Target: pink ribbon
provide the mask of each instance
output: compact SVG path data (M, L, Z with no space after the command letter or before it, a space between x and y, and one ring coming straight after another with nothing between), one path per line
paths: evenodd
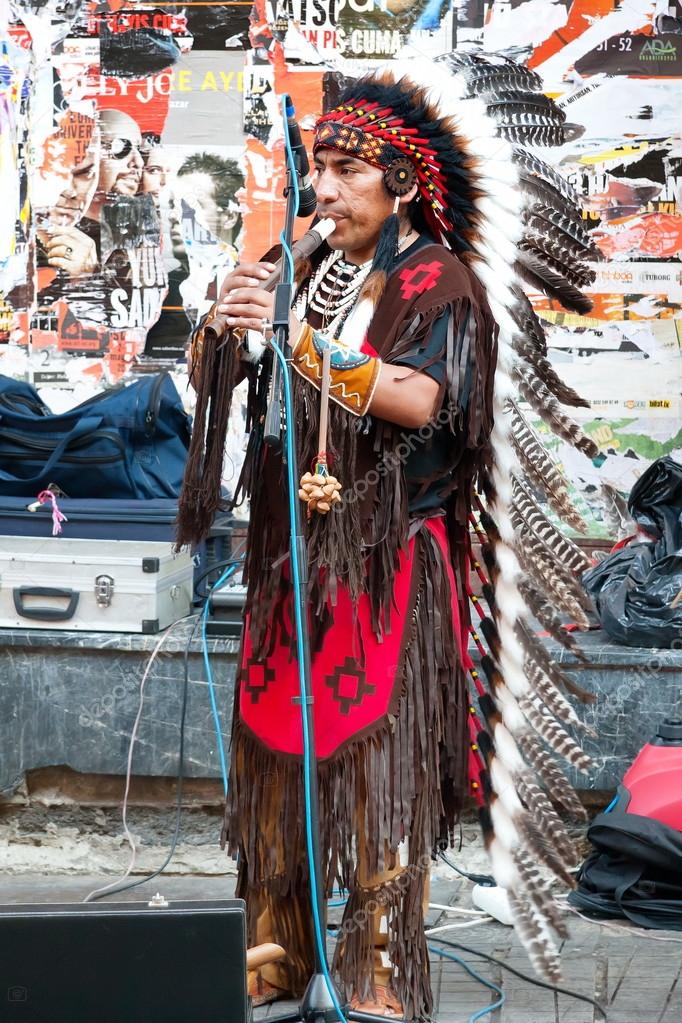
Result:
M43 504L51 502L52 508L52 535L56 536L62 533L62 522L68 521L67 516L59 509L56 497L53 491L48 489L42 491L38 494L37 501L38 504Z

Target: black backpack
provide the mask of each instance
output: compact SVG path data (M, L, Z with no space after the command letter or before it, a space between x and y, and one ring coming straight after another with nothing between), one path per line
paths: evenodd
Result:
M587 832L593 851L580 869L577 889L569 895L568 903L587 915L598 918L624 918L641 927L659 929L682 930L682 833L654 819L626 812L628 791L621 788L619 800L614 801L613 808L597 816Z

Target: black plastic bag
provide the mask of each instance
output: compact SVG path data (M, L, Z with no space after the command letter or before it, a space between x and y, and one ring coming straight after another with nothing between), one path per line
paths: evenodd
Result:
M669 456L654 462L637 482L631 492L628 505L632 517L652 540L634 542L608 556L600 564L583 575L582 582L593 601L602 627L611 639L624 645L660 648L669 648L682 642L682 599L673 607L674 602L682 590L682 466Z

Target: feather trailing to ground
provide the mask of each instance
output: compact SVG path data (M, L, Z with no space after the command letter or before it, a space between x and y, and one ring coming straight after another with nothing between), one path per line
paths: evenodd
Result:
M548 936L544 926L520 899L514 893L508 893L508 899L510 907L514 915L516 925L531 962L538 973L553 984L560 984L562 979L559 957L556 947Z
M506 889L518 932L534 967L539 974L554 983L558 982L560 975L558 951L550 935L549 928L553 925L554 912L538 908L538 901L542 901L542 892L529 893L519 871L518 857L519 841L518 833L500 805L499 801L493 794L488 807L481 810L480 819L485 844L495 877L500 879Z
M495 421L491 442L492 457L484 479L476 480L487 502L473 523L491 584L479 573L490 612L486 615L476 594L468 595L480 617L475 637L487 686L474 670L470 672L488 733L483 730L478 744L486 764L482 824L496 879L509 890L517 928L536 969L551 980L559 977L558 955L547 928L566 931L534 861L545 863L568 884L573 883L568 869L579 861L577 852L551 799L578 813L577 798L545 744L579 768L587 766L585 754L566 728L582 726L562 689L589 698L550 659L533 633L523 631L535 608L557 630L556 612L546 615L547 597L585 629L589 624L582 605L585 596L565 559L577 566L575 550L548 521L522 477L522 472L578 529L583 522L571 507L566 480L534 434L515 414L505 415L515 387L557 434L592 457L599 449L562 410L559 400L581 407L587 404L561 380L548 359L544 328L521 288L524 281L573 311L588 313L592 302L579 290L592 280L593 243L585 230L575 189L542 161L506 144L561 144L572 129L564 113L544 92L539 74L505 57L457 52L424 66L424 78L431 79L470 145L471 169L462 167L461 174L474 173L476 225L471 231L465 210L458 204L458 232L470 230L473 269L485 289L500 329L498 371L494 381ZM537 588L539 599L525 603L520 584ZM441 63L455 76L455 82L441 81Z
M575 635L564 628L560 618L556 613L551 605L537 589L532 585L528 579L520 579L518 584L520 593L533 615L544 629L554 639L583 663L587 663L588 659L576 640Z
M513 852L514 861L522 883L528 897L538 910L546 915L553 930L563 939L567 939L569 935L565 921L560 909L556 903L546 881L542 876L535 863L521 848Z
M577 854L563 824L544 794L538 797L541 792L540 781L549 788L555 801L567 806L579 817L582 813L582 807L573 805L577 797L568 781L539 740L529 729L528 723L517 703L513 732L507 730L489 697L485 697L481 703L489 731L496 739L492 743L487 732L478 736L479 746L486 762L493 792L499 794L516 830L525 836L530 847L537 845L534 836L538 831L546 836L540 852L541 858L563 877L567 874L566 866L574 865ZM548 729L546 718L540 713L537 718L544 737L550 745L558 747L557 752L577 764L584 764L584 753L564 730L554 731ZM532 800L526 803L530 818L522 813L514 782L520 779L522 783L522 791L532 795ZM537 778L533 779L530 769L524 766L519 750L537 774ZM495 824L495 812L490 815ZM506 692L505 706L510 695ZM534 813L537 804L540 813Z
M559 804L577 820L587 820L587 814L577 794L559 766L555 763L537 738L526 732L519 742L521 751L528 762L536 771L541 772L554 801Z
M504 841L502 847L509 852L511 846L516 846L517 836L521 837L527 848L532 851L570 887L574 887L574 881L568 870L577 862L578 853L565 827L530 768L526 766L520 775L508 769L496 756L488 733L484 732L477 737L487 768L482 780L488 809L482 812L482 821L489 820L492 830L488 835L484 825L484 837L486 844L495 837L494 823L501 818L495 811L496 800L510 819L516 834L512 836L496 836ZM498 883L505 885L505 880L501 877ZM497 871L496 877L504 871Z
M598 445L584 433L580 426L562 411L558 402L543 383L523 365L514 366L514 373L521 395L558 436L591 458L596 458L599 454Z
M549 360L538 353L534 344L528 342L525 337L518 336L513 339L513 348L526 362L530 363L532 367L546 386L561 403L573 407L579 407L590 408L590 402L583 398L560 378Z
M546 516L524 483L516 476L512 476L512 484L513 498L517 509L523 517L528 525L552 550L560 561L578 575L590 569L590 561L575 543L563 534Z
M568 481L557 464L515 402L510 401L511 417L512 443L524 470L531 480L546 496L550 505L560 518L579 532L586 533L588 527L571 502L568 492Z
M518 540L517 555L523 568L540 592L549 592L560 609L580 628L586 631L589 627L589 621L582 605L582 593L579 597L571 587L567 585L565 576L559 572L552 559L547 557L542 542L533 537L525 537Z

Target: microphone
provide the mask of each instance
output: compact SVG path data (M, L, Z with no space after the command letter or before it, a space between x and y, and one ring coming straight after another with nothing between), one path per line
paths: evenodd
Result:
M315 213L317 206L316 194L310 179L310 167L307 153L301 137L300 129L295 116L295 110L291 97L287 94L285 98L285 107L288 130L291 147L294 157L298 157L298 169L300 178L299 191L299 206L297 214L300 217L308 217Z

